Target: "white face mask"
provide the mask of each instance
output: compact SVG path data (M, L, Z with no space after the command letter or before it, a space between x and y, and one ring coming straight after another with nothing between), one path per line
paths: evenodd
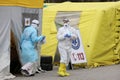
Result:
M37 27L34 29L38 30L40 28Z
M64 23L64 26L67 27L69 26L69 23Z
M37 24L31 24L37 31L38 27Z

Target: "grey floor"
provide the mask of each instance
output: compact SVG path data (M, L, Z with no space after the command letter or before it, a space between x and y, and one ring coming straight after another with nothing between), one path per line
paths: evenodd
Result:
M80 68L78 69L72 70L68 70L68 71L71 75L68 77L59 77L57 74L58 67L56 66L55 65L52 71L48 71L45 73L36 74L35 76L31 77L25 77L20 74L16 74L16 78L11 80L120 80L120 64L116 64L118 65L105 66L89 69Z

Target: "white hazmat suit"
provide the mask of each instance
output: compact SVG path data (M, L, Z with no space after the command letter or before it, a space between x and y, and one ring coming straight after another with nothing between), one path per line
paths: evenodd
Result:
M72 48L72 41L76 39L77 37L76 30L72 27L70 26L68 22L70 21L66 21L66 23L65 21L63 27L59 28L57 35L57 38L59 43L58 44L58 48L60 55L60 66L58 72L59 75L62 76L69 76L69 73L66 72L66 67L68 64L70 59L70 55Z

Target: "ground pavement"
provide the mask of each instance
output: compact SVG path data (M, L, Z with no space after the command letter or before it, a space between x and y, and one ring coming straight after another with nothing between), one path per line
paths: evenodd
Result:
M16 78L11 80L120 80L120 64L116 64L118 65L105 66L89 69L81 68L67 71L71 74L69 77L59 77L57 74L58 67L56 66L55 65L52 71L48 71L45 73L36 74L35 76L31 77L25 77L20 74L16 74Z

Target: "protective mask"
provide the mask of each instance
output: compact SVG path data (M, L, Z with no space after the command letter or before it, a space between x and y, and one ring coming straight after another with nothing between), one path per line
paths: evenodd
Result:
M67 27L69 26L69 23L65 23L64 26Z
M34 29L38 30L40 28L37 27Z
M38 27L37 24L31 24L37 31Z

